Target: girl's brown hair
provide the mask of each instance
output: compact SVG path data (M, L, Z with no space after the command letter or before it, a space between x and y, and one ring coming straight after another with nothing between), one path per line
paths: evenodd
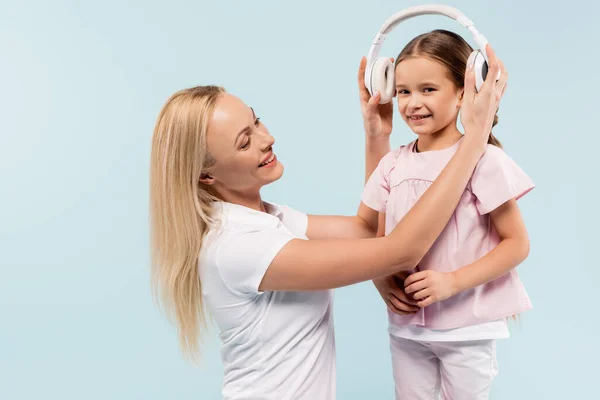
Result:
M461 36L453 32L445 30L435 30L419 35L410 41L400 53L396 59L394 69L402 61L410 57L423 56L431 59L440 63L446 67L452 80L457 88L464 88L464 83L467 60L473 49ZM496 146L502 148L500 141L490 132L488 143ZM496 114L493 121L493 127L498 123L498 115Z

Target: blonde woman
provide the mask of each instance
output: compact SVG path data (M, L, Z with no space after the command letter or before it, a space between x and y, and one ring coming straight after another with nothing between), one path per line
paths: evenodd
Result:
M377 238L378 213L361 203L355 216L326 216L308 215L286 206L266 202L261 198L260 189L282 177L283 166L274 153L275 140L250 107L238 98L215 86L196 87L180 91L170 97L160 112L153 136L151 163L151 217L153 285L168 315L173 318L184 354L199 358L199 342L207 310L219 329L224 376L222 391L224 399L335 400L335 351L332 315L332 289L385 276L415 267L447 224L485 148L506 80L506 71L500 81L487 80L479 93L475 93L473 72L470 68L465 79L465 95L460 115L466 134L455 155L430 188L388 236ZM370 176L383 155L390 151L389 137L392 126L392 103L379 105L379 93L371 98L363 83L365 62L362 58L358 78L366 138L366 177ZM501 65L490 48L490 76L496 76ZM403 303L396 306L410 309L415 306Z

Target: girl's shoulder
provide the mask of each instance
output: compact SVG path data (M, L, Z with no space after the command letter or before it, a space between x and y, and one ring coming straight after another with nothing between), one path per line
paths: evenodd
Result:
M398 161L398 159L407 154L410 144L406 144L391 150L386 154L382 158L379 163L379 168L386 172L390 172L394 167Z
M531 179L517 163L501 148L494 145L488 144L485 152L481 158L474 172L470 182L470 187L472 192L477 198L477 205L481 214L485 214L493 210L505 202L513 198L518 199L533 189L535 185Z
M409 155L413 150L416 140L414 140L406 144L404 144L393 150L389 153L393 154L394 158L397 159L400 157Z
M505 150L495 145L489 144L488 143L485 151L478 163L478 169L485 168L492 168L501 167L504 165L511 165L515 164L514 160L505 152Z

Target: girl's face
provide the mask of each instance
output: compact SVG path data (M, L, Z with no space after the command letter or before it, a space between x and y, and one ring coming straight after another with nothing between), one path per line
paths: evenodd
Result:
M410 57L400 62L396 67L395 75L398 109L402 117L414 133L418 135L432 135L442 130L451 124L455 124L461 103L463 89L457 87L451 79L445 66L438 62L425 57Z

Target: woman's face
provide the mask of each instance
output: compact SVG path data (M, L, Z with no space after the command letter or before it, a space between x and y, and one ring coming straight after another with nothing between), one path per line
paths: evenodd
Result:
M272 147L275 141L264 124L260 122L253 110L236 97L225 92L220 96L213 114L209 121L207 136L208 151L215 164L205 171L209 176L203 175L200 181L211 186L224 200L256 196L261 187L277 180L282 176L284 167L276 158Z

